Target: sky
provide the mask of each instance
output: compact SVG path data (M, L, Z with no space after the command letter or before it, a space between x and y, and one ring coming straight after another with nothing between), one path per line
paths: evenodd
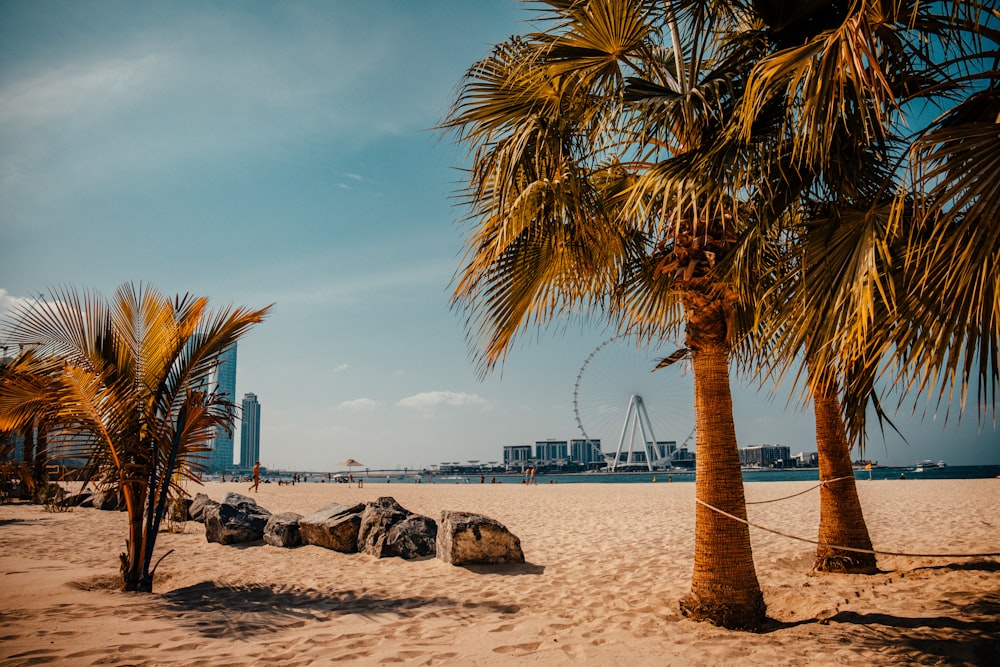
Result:
M149 282L167 293L207 295L215 306L275 304L271 316L238 344L237 399L252 391L261 402L261 463L268 468L331 471L348 456L374 468L416 468L454 461L500 461L503 446L582 437L574 415L574 386L588 356L610 336L600 325L575 322L521 336L501 368L482 378L460 314L449 303L468 228L454 198L467 154L434 127L444 118L464 71L503 39L529 30L532 12L513 0L330 0L271 2L0 1L0 310L59 286L94 289L110 296L123 282ZM980 433L975 413L951 420L914 417L908 407L896 417L904 439L874 432L864 456L893 466L940 458L952 465L1000 464L1000 436L991 423ZM734 407L739 445L784 444L796 452L816 450L812 412L787 403L787 389L772 397L734 379ZM606 451L617 444L620 425L593 427ZM593 383L608 346L593 358L581 381ZM685 440L688 427L675 425L657 439ZM661 411L647 396L650 413Z

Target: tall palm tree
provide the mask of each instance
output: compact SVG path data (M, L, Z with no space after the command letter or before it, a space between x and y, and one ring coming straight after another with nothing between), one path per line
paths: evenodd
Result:
M952 85L963 86L955 104L923 129L914 142L910 153L915 195L913 223L904 232L906 254L903 269L906 290L893 351L900 366L909 372L910 382L923 392L937 393L937 406L957 391L964 409L971 384L977 390L975 403L982 421L991 413L996 421L1000 378L1000 212L1000 40L1000 12L993 3L970 2L948 17L955 18L958 52L946 64L954 74ZM899 198L896 210L906 211L909 201Z
M444 124L470 146L473 159L465 195L475 225L455 293L456 304L466 309L470 331L481 340L482 360L487 370L504 356L514 335L529 325L547 323L558 315L603 313L615 319L613 294L628 268L656 253L657 293L668 297L645 316L662 326L680 306L695 379L698 498L696 541L691 593L681 603L685 614L733 628L757 628L765 619L765 606L754 568L747 526L716 513L710 506L745 518L745 503L732 413L729 368L735 295L714 269L734 242L737 201L715 186L718 170L698 169L699 159L721 135L724 117L732 103L733 84L712 45L708 6L636 0L594 0L590 2L547 2L555 27L506 42L470 70L451 114ZM642 90L628 93L637 104L624 104L628 74Z
M0 429L13 427L46 413L53 422L51 445L63 455L86 457L88 469L99 485L120 492L128 512L129 532L121 563L124 590L151 592L155 566L152 559L158 530L170 495L183 493L178 476L195 480L209 441L218 428L232 428L235 408L225 395L214 392L208 383L222 353L264 318L269 309L249 310L244 308L208 310L207 299L187 295L168 298L149 285L124 284L109 302L96 293L60 288L49 292L54 299L18 307L6 323L6 337L15 342L29 340L38 344L15 362L16 373L6 374L0 389Z
M983 26L987 7L979 3L928 3L867 1L847 3L754 2L776 49L754 67L741 108L743 137L749 137L763 113L776 104L788 109L777 158L771 159L803 186L813 214L795 230L803 259L781 287L782 295L768 303L771 324L768 335L776 336L786 361L804 354L809 367L808 381L815 401L822 478L839 478L850 473L850 458L842 433L863 444L867 403L877 400L874 378L894 359L896 373L951 378L963 363L966 379L977 355L980 359L980 388L996 385L996 307L995 261L997 201L988 199L990 175L995 180L996 169L976 170L974 190L961 183L947 195L949 166L926 172L909 188L900 182L900 143L892 131L900 125L907 101L940 98L974 77L954 65L996 57L997 32ZM820 542L871 550L852 479L821 491ZM955 191L976 193L965 198L978 239L956 232L955 215L928 214L923 225L912 212L914 199L929 203L928 212L956 202ZM874 556L819 546L817 568L874 571ZM964 153L959 170L984 163L967 159L970 143L965 135L933 158ZM979 135L996 150L995 125ZM993 40L993 51L981 49L971 34ZM837 387L844 388L845 405L836 406ZM937 299L945 285L955 298ZM928 198L919 190L936 181ZM960 54L951 61L946 54L955 50ZM966 205L955 208L965 219ZM964 311L951 307L964 302Z

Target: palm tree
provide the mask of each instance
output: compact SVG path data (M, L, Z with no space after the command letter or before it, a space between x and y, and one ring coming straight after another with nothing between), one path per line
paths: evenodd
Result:
M1000 13L993 4L974 2L961 7L969 14L952 13L960 39L955 40L958 52L946 64L955 74L950 84L963 86L956 104L920 131L910 153L914 187L914 221L904 233L905 242L904 283L907 289L900 303L901 317L894 336L896 361L908 374L910 382L923 392L937 393L937 405L957 391L964 407L974 384L980 420L997 415L997 386L1000 382L1000 187L1000 138L997 133L1000 111ZM899 198L896 211L908 211L909 201ZM943 86L931 91L941 93Z
M89 474L101 486L118 491L124 499L130 528L125 552L120 555L124 590L151 592L155 566L152 559L159 526L170 495L183 494L178 478L196 479L207 444L218 428L232 428L234 405L207 384L221 354L264 318L270 308L208 310L207 299L186 295L168 299L152 286L125 284L108 303L98 294L59 288L51 292L53 299L22 306L9 317L7 337L14 342L30 340L38 344L15 361L15 373L7 374L0 388L0 429L11 428L46 413L52 421L51 446L64 455L86 457Z
M968 34L996 40L997 32L985 28L986 7L978 3L885 3L874 1L849 3L755 3L776 50L758 63L749 81L741 110L743 137L749 137L761 116L776 105L789 110L773 163L794 179L777 179L785 186L801 184L810 214L794 227L802 257L780 287L781 295L766 302L772 320L766 335L777 337L785 363L803 354L809 367L808 381L815 403L822 478L840 478L850 474L850 457L843 431L863 445L867 403L878 402L874 379L893 359L898 374L953 378L962 363L967 379L978 355L980 388L996 386L997 312L987 315L997 293L995 224L997 201L988 197L997 170L975 170L974 186L941 176L952 172L948 165L924 173L910 189L900 184L901 141L893 136L908 100L937 98L975 77L953 66L996 56L997 50L983 51ZM822 490L819 542L871 550L852 478ZM874 556L819 546L817 569L875 571ZM956 231L956 215L930 213L957 201L956 192L974 192L956 209L979 232L976 240ZM944 156L965 153L960 170L987 162L969 160L970 140L961 131L958 139L931 160L940 164ZM990 145L996 155L995 125L978 125L986 145L974 144L977 154ZM914 198L927 204L924 222L912 213ZM941 287L949 287L954 299L939 299ZM937 182L928 198L919 194L922 187ZM837 405L837 386L843 386L845 405ZM983 112L979 118L995 122L996 113ZM951 63L945 55L952 48L960 53ZM933 132L921 141L935 144Z
M486 371L504 356L514 335L532 324L543 325L562 315L602 313L631 327L636 321L612 310L621 277L639 264L654 267L657 294L667 297L644 315L647 324L667 325L680 306L694 373L697 434L697 515L695 559L691 593L681 603L685 614L733 628L758 628L766 616L763 598L755 573L747 526L708 507L746 518L729 383L733 312L737 296L715 270L735 240L738 202L716 187L718 172L730 166L698 167L720 137L734 96L732 70L738 69L738 58L723 64L713 46L710 27L716 18L696 3L680 15L680 4L638 0L597 0L590 2L549 2L556 27L506 42L470 70L452 112L444 124L470 146L473 159L465 195L475 228L457 283L454 303L466 309L469 330L481 340L481 360ZM626 93L626 73L635 74L632 92ZM622 104L627 93L636 104Z

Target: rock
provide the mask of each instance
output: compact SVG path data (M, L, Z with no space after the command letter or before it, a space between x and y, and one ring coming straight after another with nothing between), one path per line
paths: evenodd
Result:
M361 516L365 508L365 504L347 505L332 503L299 520L299 528L303 544L311 544L344 553L354 553L358 551L358 535L361 522Z
M124 501L117 491L113 489L102 489L98 488L94 492L91 499L92 507L101 510L109 511L122 510L126 509Z
M404 508L392 497L380 497L375 501L367 504L362 514L358 540L358 550L380 558L389 557L400 557L406 559L411 559L434 555L437 529L436 523L430 518L412 513Z
M185 497L172 498L168 503L166 517L171 520L177 522L185 522L191 520L190 509L193 502L191 498Z
M256 505L257 502L247 503L237 498L229 498L239 494L229 494L224 502L206 509L204 519L207 541L223 544L233 544L257 541L263 538L264 529L271 516L269 511Z
M204 523L206 510L210 507L217 506L219 503L213 500L203 493L197 493L191 502L189 509L189 514L190 520L192 520Z
M397 555L388 551L386 547L386 542L390 529L407 518L410 513L390 497L380 497L376 501L367 503L362 513L359 529L357 550L380 558Z
M294 548L302 545L299 522L303 515L290 512L286 512L273 515L269 518L264 528L263 538L265 543L270 545L287 548Z
M525 559L520 544L520 540L501 523L489 517L472 513L449 511L442 511L442 516L437 535L436 556L445 562L455 565L508 563L523 563Z
M81 493L68 495L61 500L60 504L65 507L93 507L92 495L93 497L92 491L84 489Z
M391 527L385 542L385 547L388 555L397 556L408 560L436 555L437 524L434 520L422 515L410 514L407 518Z
M259 507L255 499L248 496L233 492L228 492L222 502L224 504L230 505L238 507L242 506L253 507Z

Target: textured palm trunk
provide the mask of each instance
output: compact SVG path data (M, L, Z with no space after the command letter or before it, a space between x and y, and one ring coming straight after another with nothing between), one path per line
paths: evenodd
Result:
M126 546L126 551L120 555L123 585L121 590L128 591L141 591L141 555L143 551L143 527L145 496L143 484L132 481L122 485L129 525L129 536Z
M713 302L698 307L690 302L685 304L688 346L692 353L697 436L696 445L696 493L699 500L735 516L746 519L745 498L732 410L732 401L729 380L727 332L720 304ZM766 609L754 566L748 526L698 503L696 507L695 556L691 592L680 604L685 615L698 620L706 620L730 629L757 630L766 621ZM706 314L705 305L716 315L705 320L698 316Z
M844 423L836 390L830 383L816 382L813 392L820 480L836 480L820 488L820 520L818 541L822 544L817 548L814 569L818 571L872 574L878 572L875 554L839 549L824 544L871 550L872 546L857 490Z
M48 461L47 428L44 422L40 422L38 426L36 440L32 474L36 488L42 487L48 483Z
M33 422L22 429L23 444L21 464L25 472L24 479L28 480L28 483L21 482L19 499L23 500L29 500L33 497L35 485L34 470L35 446L35 430Z

